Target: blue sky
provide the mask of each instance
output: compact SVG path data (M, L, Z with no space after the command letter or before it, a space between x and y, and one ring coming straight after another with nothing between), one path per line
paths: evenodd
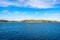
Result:
M28 19L32 19L39 20L37 19L41 20L39 19L43 20L41 19L48 20L56 20L60 21L60 0L0 0L0 19L11 20L21 20Z

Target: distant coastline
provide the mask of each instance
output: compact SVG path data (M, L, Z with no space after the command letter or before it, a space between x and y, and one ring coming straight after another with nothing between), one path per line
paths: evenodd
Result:
M0 22L16 22L18 21L10 20L0 20Z
M20 22L57 22L59 21L53 20L23 20Z
M23 20L19 21L15 20L17 21L11 20L0 20L0 22L58 22L60 21L52 20Z

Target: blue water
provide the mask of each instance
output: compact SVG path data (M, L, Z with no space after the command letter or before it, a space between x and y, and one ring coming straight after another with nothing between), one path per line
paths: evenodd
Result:
M56 22L58 23L52 23L50 22L46 23L33 23L19 22L2 22L4 23L0 22L0 40L60 40L60 23Z

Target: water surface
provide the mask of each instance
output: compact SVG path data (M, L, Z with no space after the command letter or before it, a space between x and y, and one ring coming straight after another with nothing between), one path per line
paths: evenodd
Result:
M60 23L59 22L55 23L48 22L46 23L38 23L34 22L36 23L23 22L0 22L0 40L60 40Z

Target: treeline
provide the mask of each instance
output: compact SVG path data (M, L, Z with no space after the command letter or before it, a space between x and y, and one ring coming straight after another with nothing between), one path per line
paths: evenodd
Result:
M52 20L23 20L20 22L56 22L58 21Z
M13 21L7 20L0 20L0 22L16 22L18 21L14 21L12 20Z
M0 22L57 22L59 21L51 20L25 20L17 21L11 20L13 21L7 20L0 20Z
M0 20L0 22L8 22L8 20Z

